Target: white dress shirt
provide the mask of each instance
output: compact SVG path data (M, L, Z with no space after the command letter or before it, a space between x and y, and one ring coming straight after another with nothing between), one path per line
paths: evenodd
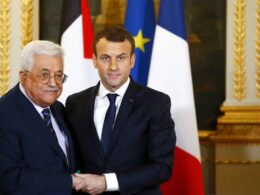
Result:
M52 113L50 108L48 107L46 107L50 109L50 113L52 125L54 130L60 146L65 155L66 155L67 159L68 160L66 148L66 138L62 133L62 132L59 127ZM25 90L21 84L20 82L19 87L21 91L33 105L41 117L43 118L43 114L42 113L43 109L46 109L44 108L43 108L33 102L27 95L25 91Z
M102 83L101 81L98 93L95 99L94 114L94 121L99 139L101 140L103 124L105 119L106 112L110 104L108 99L106 95L111 92L106 89ZM119 189L118 181L115 173L105 173L104 175L106 179L107 188L106 191L118 191ZM116 120L117 114L119 109L124 95L130 82L130 81L129 77L126 82L117 90L114 93L118 94L115 104L116 106L116 113L115 122Z

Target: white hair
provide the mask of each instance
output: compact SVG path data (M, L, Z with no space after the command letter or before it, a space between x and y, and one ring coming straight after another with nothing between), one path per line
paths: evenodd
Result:
M33 63L33 56L38 55L58 56L60 56L63 62L64 50L57 44L50 41L37 40L29 42L22 50L21 55L21 70L26 70L30 71L32 68L34 64Z

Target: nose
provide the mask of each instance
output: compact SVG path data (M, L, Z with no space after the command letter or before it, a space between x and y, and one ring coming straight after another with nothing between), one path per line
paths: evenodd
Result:
M49 78L49 83L48 81L49 86L57 86L57 84L54 78L54 76L53 76Z
M112 59L110 64L109 67L111 70L115 70L119 67L118 66L116 59Z

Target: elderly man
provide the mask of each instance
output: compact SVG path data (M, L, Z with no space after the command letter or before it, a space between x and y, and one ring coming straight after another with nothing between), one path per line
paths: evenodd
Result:
M56 195L64 195L72 193L72 176L74 164L74 157L72 139L64 120L64 106L56 100L60 95L62 91L62 86L67 77L63 72L63 52L60 46L54 43L47 41L33 41L23 48L21 55L21 59L20 82L6 94L0 98L0 194L18 194L31 195L35 194Z

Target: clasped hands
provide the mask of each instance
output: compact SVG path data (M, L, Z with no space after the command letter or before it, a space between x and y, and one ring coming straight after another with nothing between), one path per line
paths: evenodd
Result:
M100 194L106 190L106 180L104 175L86 174L80 174L76 173L72 175L73 184L73 188L78 191L78 190L89 193L89 194L93 195Z

